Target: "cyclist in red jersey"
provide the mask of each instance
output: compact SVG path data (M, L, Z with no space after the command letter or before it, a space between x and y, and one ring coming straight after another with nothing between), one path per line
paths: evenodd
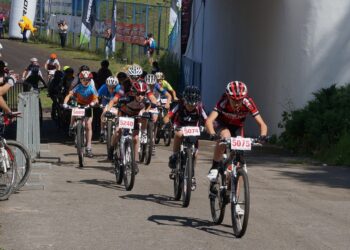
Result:
M243 82L237 81L229 82L226 88L226 93L221 98L208 118L206 122L206 127L207 131L210 135L211 139L217 139L218 135L222 138L229 138L236 135L236 130L241 129L241 134L243 137L243 127L245 119L249 114L253 116L255 120L260 127L260 140L265 141L267 134L267 127L256 106L252 98L248 97L248 91L247 87ZM218 171L217 170L221 163L222 157L226 147L225 145L220 145L217 143L215 148L212 166L208 175L209 181L215 181Z

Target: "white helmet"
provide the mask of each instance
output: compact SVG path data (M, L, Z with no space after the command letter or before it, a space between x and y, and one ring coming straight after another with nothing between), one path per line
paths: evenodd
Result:
M118 85L119 83L118 79L115 77L111 76L106 79L106 84L107 86L114 87Z
M147 74L145 77L145 81L148 85L152 85L156 84L157 80L156 76L153 74Z
M139 77L141 76L143 72L142 67L137 64L134 64L129 67L127 72L129 76L130 77L132 78Z
M164 80L165 78L164 73L160 72L156 72L155 77L156 75L157 80Z
M38 62L38 59L33 57L33 58L30 59L31 62Z

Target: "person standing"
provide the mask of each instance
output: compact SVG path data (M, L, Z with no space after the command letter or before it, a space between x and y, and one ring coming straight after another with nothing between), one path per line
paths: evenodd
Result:
M3 38L4 38L4 25L5 19L3 14L1 12L0 14L0 39Z
M112 41L113 43L113 37L111 28L107 28L105 32L104 39L105 37L105 56L106 60L108 60L110 55L111 55L111 59L114 59L113 52L113 46Z
M58 24L58 29L61 43L61 47L64 48L66 44L67 34L68 30L68 26L64 20L61 20Z
M101 67L98 71L96 76L96 80L95 85L96 89L98 89L104 84L105 84L107 78L113 75L110 69L109 68L109 64L108 60L103 60L100 65L101 65Z
M156 43L153 37L153 34L151 33L149 33L145 39L144 44L144 45L146 48L147 52L146 52L150 65L154 64L153 63L153 55L156 48Z

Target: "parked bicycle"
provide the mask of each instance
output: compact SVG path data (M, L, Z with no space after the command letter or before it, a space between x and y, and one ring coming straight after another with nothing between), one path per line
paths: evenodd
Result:
M252 146L261 146L257 139L238 137L233 138L223 139L220 143L227 146L226 152L228 152L228 156L224 155L223 163L219 168L218 175L215 182L210 182L209 193L210 205L212 218L215 224L221 224L224 218L226 204L231 204L231 218L234 235L238 238L242 237L245 233L247 228L250 208L250 197L249 184L247 172L247 167L243 152L251 149Z
M179 200L182 196L182 207L188 207L190 203L191 193L193 186L192 179L194 176L195 160L196 150L197 152L196 145L197 141L200 134L200 127L183 127L182 130L184 138L181 143L180 150L177 156L177 160L176 165L174 183L174 194L175 200Z

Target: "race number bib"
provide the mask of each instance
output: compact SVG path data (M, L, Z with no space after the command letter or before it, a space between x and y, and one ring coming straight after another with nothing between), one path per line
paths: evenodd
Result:
M161 99L161 103L164 104L168 103L167 102L167 99Z
M73 108L72 111L72 116L75 117L84 117L85 115L85 109L77 108Z
M200 129L199 127L195 127L190 126L186 127L183 127L182 130L183 134L185 137L188 136L200 136Z
M128 117L119 117L119 124L118 126L119 128L132 129L134 128L134 118Z
M232 137L231 140L231 149L236 150L251 150L251 140L250 138L236 137Z

